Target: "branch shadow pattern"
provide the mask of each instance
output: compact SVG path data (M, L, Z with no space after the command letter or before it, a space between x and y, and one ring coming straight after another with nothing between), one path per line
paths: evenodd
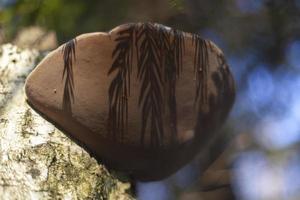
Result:
M178 79L183 69L182 63L185 50L185 33L177 30L171 29L161 25L152 23L139 23L137 24L129 24L128 27L119 31L115 40L116 46L112 54L113 62L107 75L117 72L111 83L109 89L109 106L108 129L109 133L112 134L114 139L118 139L122 142L124 136L128 131L128 99L130 95L130 80L132 73L133 62L137 62L137 77L141 85L138 105L141 111L141 119L140 144L145 145L146 134L149 134L151 147L160 147L164 145L164 134L165 136L164 120L166 121L172 134L171 142L176 143L177 134L176 85ZM207 42L195 34L193 34L193 44L195 52L194 65L196 81L196 93L195 103L200 108L202 104L207 102L207 87L208 47Z

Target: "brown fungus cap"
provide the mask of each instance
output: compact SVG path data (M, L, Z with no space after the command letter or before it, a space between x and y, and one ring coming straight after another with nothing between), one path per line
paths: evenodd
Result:
M50 121L56 125L106 164L112 168L130 173L140 180L156 180L169 176L193 158L209 140L225 119L233 104L235 95L234 82L222 52L215 44L196 35L168 28L162 25L149 23L120 25L108 33L91 33L81 35L61 46L46 56L27 79L25 89L29 104Z

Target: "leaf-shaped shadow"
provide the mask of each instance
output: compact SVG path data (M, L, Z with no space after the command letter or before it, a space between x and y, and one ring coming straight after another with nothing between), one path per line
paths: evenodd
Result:
M108 74L109 75L117 70L117 74L111 83L109 89L109 104L108 129L110 133L112 133L114 138L120 135L122 139L127 130L128 118L128 98L130 95L130 76L132 68L133 53L134 43L134 29L135 25L133 25L118 33L119 37L115 40L117 44L112 54L113 62L109 71Z
M72 109L71 105L74 100L74 86L73 67L73 63L76 59L76 43L77 43L76 39L72 39L63 46L62 51L63 55L64 67L62 77L62 81L65 81L64 85L63 100L63 110L68 113L72 113Z
M202 105L204 105L208 103L207 85L208 71L209 64L208 51L208 46L209 48L208 42L203 39L199 36L195 34L193 34L192 40L195 48L194 63L194 68L196 83L195 106L196 105L200 110Z
M141 45L139 46L138 69L138 73L137 71L138 78L141 83L141 88L139 98L139 105L142 111L142 121L141 138L141 142L143 145L145 134L147 129L147 125L150 125L149 129L150 133L150 142L151 146L161 146L162 138L164 134L162 113L163 105L163 100L162 87L163 85L162 68L160 61L160 52L159 39L156 28L153 24L145 23L141 27L138 33L139 37L136 42Z

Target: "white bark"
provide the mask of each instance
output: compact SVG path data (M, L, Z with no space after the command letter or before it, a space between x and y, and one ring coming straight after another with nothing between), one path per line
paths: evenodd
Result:
M121 182L109 173L104 166L100 164L83 149L41 117L26 104L23 86L26 77L33 68L37 59L40 55L39 52L32 50L23 50L11 45L4 45L0 47L0 195L0 199L134 199L124 191L130 188L130 184Z

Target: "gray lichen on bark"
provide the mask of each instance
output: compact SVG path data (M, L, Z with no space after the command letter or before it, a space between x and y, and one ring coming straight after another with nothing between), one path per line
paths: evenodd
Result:
M121 182L114 176L110 174L104 166L100 164L83 149L67 137L61 132L41 117L26 104L23 88L25 79L28 74L34 67L40 55L36 50L20 49L15 46L7 44L0 47L0 189L1 199L134 199L126 192L130 189L130 184Z

